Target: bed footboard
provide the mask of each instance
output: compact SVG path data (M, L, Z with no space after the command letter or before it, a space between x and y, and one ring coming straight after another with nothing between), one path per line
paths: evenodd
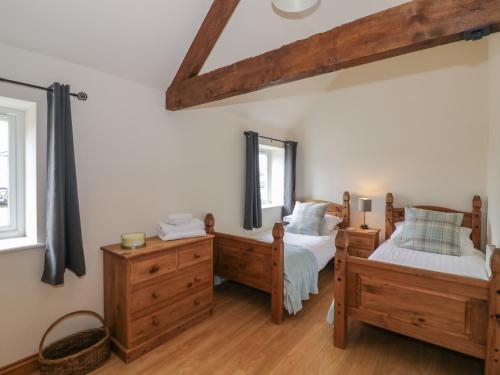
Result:
M215 232L213 216L207 215L205 221L207 233L215 234L214 251L214 272L218 275L227 279L271 294L271 311L272 321L277 324L282 323L284 308L284 282L283 278L284 268L284 245L283 241L284 231L282 223L275 223L273 230L273 242L269 243L245 237Z
M500 343L499 331L500 305L497 300L500 296L500 250L496 250L492 258L492 280L488 281L417 269L348 256L345 248L339 247L336 255L335 282L335 309L334 346L341 348L346 347L347 333L347 319L354 319L480 358L486 359L487 374L500 374L500 370L498 366Z
M490 280L489 297L489 317L487 337L487 347L485 367L485 375L500 375L500 249L495 249L491 257L491 269L492 275Z

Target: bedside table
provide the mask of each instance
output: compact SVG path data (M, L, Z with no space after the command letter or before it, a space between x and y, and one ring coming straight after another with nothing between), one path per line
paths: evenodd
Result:
M379 237L380 229L365 229L367 230L356 228L347 228L346 231L349 237L349 241L348 254L351 256L366 258L368 258L372 253L379 245Z

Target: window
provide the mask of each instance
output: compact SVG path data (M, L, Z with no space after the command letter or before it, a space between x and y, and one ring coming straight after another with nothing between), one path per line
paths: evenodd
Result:
M285 149L265 144L259 144L259 159L260 181L260 185L261 199L263 207L282 206L284 198L284 150Z
M263 205L272 203L270 201L271 194L270 187L270 182L271 178L270 174L272 169L271 162L271 154L269 150L259 150L259 160L260 182L261 200Z
M0 107L0 239L20 237L25 235L24 207L24 113L13 109Z

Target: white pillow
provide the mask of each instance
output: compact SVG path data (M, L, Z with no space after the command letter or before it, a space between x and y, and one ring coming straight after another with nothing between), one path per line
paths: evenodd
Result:
M326 214L324 219L321 224L319 234L321 236L330 236L335 228L343 222L343 218L332 215ZM283 222L287 223L291 223L294 218L294 214L283 217Z
M472 228L460 227L460 248L463 255L471 255L475 253L474 245L470 237L472 232ZM395 224L395 229L390 238L392 240L399 246L401 240L404 224L404 222L399 222Z
M331 235L333 230L339 225L343 222L343 218L332 215L326 214L324 219L320 227L320 233L319 231L320 236L327 236Z
M401 242L402 234L404 225L404 222L399 222L395 224L395 229L391 235L390 239L392 240L399 246Z
M475 251L474 245L470 237L473 229L469 228L461 227L460 232L460 246L462 253L462 255L471 255L475 253L474 249Z
M485 265L486 271L488 278L491 278L492 274L491 269L491 259L494 249L495 251L495 246L491 245L487 245L486 248Z

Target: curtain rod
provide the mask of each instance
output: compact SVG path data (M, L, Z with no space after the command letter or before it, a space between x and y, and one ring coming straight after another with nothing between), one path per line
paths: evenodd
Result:
M0 78L0 82L4 82L19 85L37 89L44 90L48 92L54 91L50 88L40 86L22 82L3 78ZM70 93L70 95L75 97L79 100L82 101L86 101L88 97L86 93L84 92L81 92L77 93Z
M264 136L259 135L258 137L261 138L269 140L283 143L287 143L288 141L278 139ZM251 132L245 131L245 135L246 135Z
M284 143L288 142L283 140L282 140L269 137L264 136L260 136L259 134L259 138L261 138L273 141Z

